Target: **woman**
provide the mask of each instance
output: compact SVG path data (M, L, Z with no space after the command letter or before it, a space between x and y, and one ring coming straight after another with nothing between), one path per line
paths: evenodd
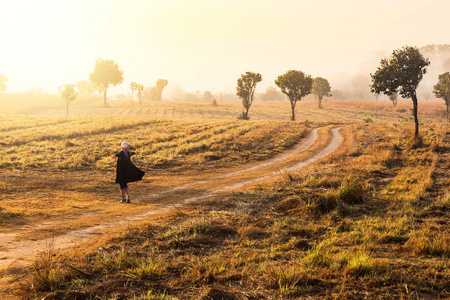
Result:
M138 168L131 162L130 157L136 153L130 151L132 145L124 140L121 144L121 151L111 157L114 159L117 158L116 178L115 183L119 183L121 194L122 200L119 201L119 203L130 203L130 195L127 183L131 182L140 181L145 173Z

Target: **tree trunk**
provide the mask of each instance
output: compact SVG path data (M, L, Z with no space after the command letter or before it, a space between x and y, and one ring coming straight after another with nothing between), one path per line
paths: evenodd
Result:
M295 121L295 107L296 101L291 101L291 111L292 109L291 121Z
M393 102L394 107L397 107L397 99L394 99Z
M412 94L413 108L413 113L415 124L415 131L414 136L416 140L419 136L419 122L417 114L418 114L418 102L417 97L415 91Z
M66 102L66 116L70 115L69 114L69 102Z
M323 98L320 94L318 97L318 106L320 110L322 107L322 100Z
M104 103L104 107L107 107L107 99L106 101L107 97L107 88L105 88L103 89Z

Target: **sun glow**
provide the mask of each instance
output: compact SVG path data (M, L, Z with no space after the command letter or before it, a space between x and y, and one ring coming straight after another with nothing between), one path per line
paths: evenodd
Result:
M18 0L5 3L0 12L1 43L0 72L9 78L7 92L27 91L37 86L43 87L44 91L54 93L59 85L87 79L97 58L114 59L124 71L125 83L115 88L111 93L128 91L129 82L134 81L150 86L159 78L167 78L170 86L175 83L187 90L211 90L216 92L235 89L236 80L245 71L259 72L264 76L259 88L263 90L268 86L272 86L275 77L290 69L299 69L311 75L340 78L335 74L362 72L368 73L366 62L373 60L377 51L387 53L406 44L421 46L433 43L448 43L444 30L450 27L450 21L444 14L450 10L450 2L437 0L431 4L420 1L358 1L354 0L296 1L206 1L202 0L182 1L108 1L104 0L94 1Z

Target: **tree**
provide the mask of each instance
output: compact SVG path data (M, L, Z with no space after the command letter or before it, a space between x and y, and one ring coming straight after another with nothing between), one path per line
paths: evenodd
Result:
M290 100L292 113L291 120L295 122L295 108L296 102L301 100L305 96L311 93L313 80L311 76L304 73L300 71L294 70L290 70L284 74L277 77L275 84L281 89L282 93L286 94Z
M330 94L331 88L329 83L327 79L320 77L316 77L313 81L312 89L312 93L316 95L318 98L318 107L322 109L322 101L323 97L331 97L332 95Z
M69 103L73 102L76 98L78 94L78 93L75 89L75 85L71 84L65 84L61 90L61 94L64 101L65 103L66 101L66 113L67 117L69 113Z
M389 96L389 100L391 100L395 108L397 106L397 102L398 94L399 93L395 92L390 95Z
M434 84L434 88L433 92L437 98L441 98L445 101L446 107L447 119L449 119L450 94L450 75L449 71L439 75L438 80L438 82L435 86Z
M0 73L0 92L5 91L6 91L7 87L6 83L8 80L9 79Z
M79 93L84 94L92 94L95 90L91 83L89 81L85 80L81 80L76 83L76 87L79 92Z
M203 93L202 100L202 101L206 102L210 102L212 101L214 97L212 93L210 91L206 91Z
M156 86L154 86L150 88L150 96L152 101L156 101L158 98L158 94Z
M266 89L266 92L261 94L259 98L263 101L282 100L283 100L283 94L274 87L270 86Z
M132 82L130 83L131 97L132 102L134 99L133 100L134 96L134 93L137 89L137 84L136 82Z
M159 101L162 99L162 95L164 88L168 85L168 81L165 79L158 79L155 86L151 88L150 93L151 91L151 99L155 101Z
M390 59L381 59L380 66L374 74L370 74L372 78L371 91L378 94L382 93L389 96L397 92L404 98L411 98L413 103L413 113L415 124L414 136L416 140L419 136L419 123L417 114L418 110L418 103L416 90L424 75L427 71L426 67L430 64L429 60L422 55L417 47L412 47L406 46L401 49L394 50Z
M140 105L142 105L142 98L144 87L143 85L139 84L136 83L136 87L135 87L137 92L138 98Z
M89 78L92 84L99 88L103 96L104 102L104 106L107 106L107 90L111 84L112 85L115 86L122 83L124 78L123 77L123 71L119 69L117 63L112 60L97 59L95 64L94 71L90 74Z
M261 74L257 73L249 72L245 72L247 73L241 75L241 76L237 81L237 90L236 95L242 99L242 103L244 107L244 109L240 118L245 119L243 120L248 120L248 112L251 105L254 99L254 95L257 83L262 80Z

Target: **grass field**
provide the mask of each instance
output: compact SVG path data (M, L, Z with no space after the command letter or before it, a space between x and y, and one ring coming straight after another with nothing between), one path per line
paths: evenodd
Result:
M116 230L75 249L68 249L54 257L51 249L25 273L17 273L21 298L41 299L46 294L48 299L99 299L441 299L450 298L449 284L450 233L448 226L450 203L448 171L450 167L450 131L444 119L444 103L430 101L419 103L422 143L412 143L413 125L411 121L409 101L400 101L397 109L385 101L325 101L323 110L317 109L314 101L306 101L297 107L297 122L289 122L289 103L259 103L250 109L250 121L238 121L239 104L220 104L216 107L206 104L152 103L112 103L107 109L92 104L88 109L74 105L69 118L64 117L64 107L42 111L32 116L0 116L0 192L1 232L19 230L24 225L50 220L56 224L48 230L30 229L20 234L19 238L40 238L96 223L98 219L120 215L121 206L109 205L117 193L114 183L114 162L109 158L123 139L130 140L137 148L136 164L148 172L143 182L136 185L136 196L211 174L268 159L293 147L318 126L335 125L343 126L344 144L330 156L298 172L286 173L252 187L192 203L181 208ZM151 208L153 203L142 203L129 208L130 214ZM167 182L156 185L157 176L171 178Z
M5 117L0 118L2 126L1 144L2 154L0 164L2 171L0 179L2 216L0 232L10 230L2 225L14 224L19 225L48 218L78 214L88 211L101 209L109 199L115 199L117 187L113 184L115 173L115 163L110 157L118 151L121 140L132 140L137 152L134 162L149 173L145 180L152 181L152 175L175 174L182 172L186 179L180 178L176 182L181 183L192 175L213 169L228 168L242 164L266 159L291 147L305 136L308 130L302 123L277 122L241 122L229 120L211 122L134 119L93 118L89 117L63 119L32 117L21 119Z

